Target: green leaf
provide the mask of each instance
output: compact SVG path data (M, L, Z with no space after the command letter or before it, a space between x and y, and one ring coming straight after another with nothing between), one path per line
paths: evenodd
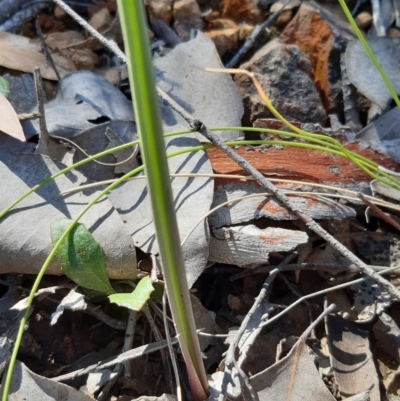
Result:
M77 224L72 230L65 240L61 244L56 253L57 258L64 273L72 280L80 286L108 295L115 292L110 283L106 272L104 258L100 246L83 224ZM54 245L57 242L71 223L71 220L65 219L61 219L52 223L51 228L51 238Z
M123 293L113 294L108 297L110 301L117 304L117 305L131 309L135 311L140 311L146 303L150 297L150 295L154 290L150 277L144 277L138 284L135 289L132 293Z
M7 98L9 94L9 90L10 86L9 82L7 80L0 76L0 94Z

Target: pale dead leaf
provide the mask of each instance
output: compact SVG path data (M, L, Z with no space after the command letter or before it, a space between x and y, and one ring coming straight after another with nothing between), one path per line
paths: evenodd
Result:
M258 394L260 401L282 400L283 401L317 401L321 400L330 401L336 400L326 387L321 378L313 362L310 348L301 341L297 342L288 355L275 364L250 378L250 382L254 389Z
M14 109L8 100L0 92L0 131L23 142L27 142L21 125L17 115Z
M50 325L55 325L58 320L61 316L65 310L73 310L71 311L80 310L85 310L87 307L87 305L83 295L79 293L72 289L62 300L58 305L56 311L52 313L51 318Z
M15 35L7 32L0 32L0 65L7 68L25 72L31 73L35 67L39 67L43 78L51 80L57 80L56 74L46 61L45 57L41 51L41 47L39 41L35 42L28 38L19 35ZM70 59L56 54L54 54L53 59L59 73L62 77L72 71L77 69Z
M71 401L93 401L93 398L75 389L64 384L55 382L42 376L38 375L31 371L21 362L17 361L13 374L10 391L10 400L17 401L52 401L56 400Z

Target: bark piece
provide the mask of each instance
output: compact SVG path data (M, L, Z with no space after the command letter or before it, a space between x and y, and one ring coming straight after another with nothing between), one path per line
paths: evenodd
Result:
M231 203L215 211L209 218L209 224L215 227L221 227L239 224L263 217L265 217L275 220L293 220L297 219L295 215L289 211L273 198L261 195L258 197L252 197ZM350 217L355 217L355 212L352 208L329 201L325 202L314 198L306 198L298 196L290 198L292 202L312 217L316 219L321 219L334 218L339 220ZM213 208L229 200L248 195L266 192L255 182L236 182L221 184L217 182L212 207Z
M237 22L245 21L250 22L257 23L262 21L262 15L261 11L258 7L258 0L245 0L247 1L239 0L223 0L222 7L222 16L225 18L229 18Z
M215 262L236 265L242 267L254 267L263 264L268 263L270 253L291 251L299 245L307 242L308 238L306 233L299 231L276 228L272 228L260 229L253 225L242 226L214 228L213 233L215 234L210 239L210 247L209 260Z

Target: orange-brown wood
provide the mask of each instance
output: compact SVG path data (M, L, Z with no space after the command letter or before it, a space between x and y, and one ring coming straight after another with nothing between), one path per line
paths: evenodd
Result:
M344 158L323 152L319 151L289 147L284 147L281 149L276 149L272 147L266 149L241 147L235 150L235 151L263 174L275 178L281 178L297 180L305 180L320 183L326 183L340 185L349 185L369 181L372 179L351 162ZM206 150L212 165L214 172L220 174L244 174L243 169L217 148ZM358 143L346 145L346 148L363 156L366 157L384 167L396 171L400 171L400 165L383 155L368 149L362 149Z

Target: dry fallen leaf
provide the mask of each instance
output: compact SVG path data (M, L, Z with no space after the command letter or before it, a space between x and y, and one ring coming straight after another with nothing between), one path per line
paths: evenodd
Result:
M8 100L0 92L0 130L6 134L15 138L23 142L27 142L21 125L17 115L14 109Z

